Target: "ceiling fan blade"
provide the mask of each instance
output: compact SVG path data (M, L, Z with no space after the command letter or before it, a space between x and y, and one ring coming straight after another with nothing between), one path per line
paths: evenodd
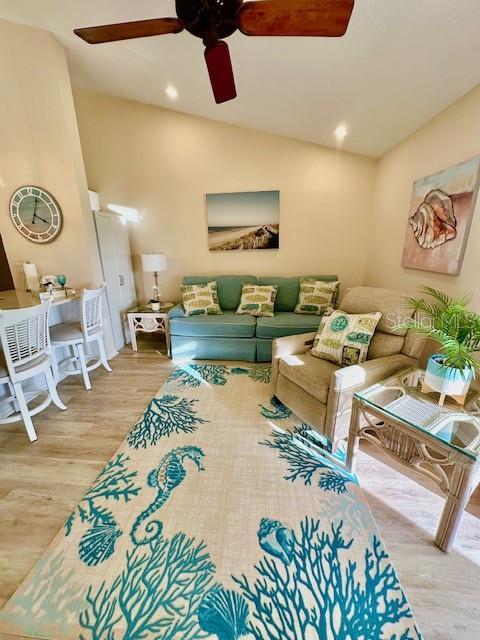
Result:
M251 36L316 36L337 37L345 35L353 9L355 0L291 0L259 0L254 2L245 2L239 9L237 16L239 29L246 35Z
M205 58L215 99L216 103L219 104L236 98L237 96L233 71L229 50L227 44L223 41L217 41L213 46L208 46L205 50Z
M137 21L75 29L74 33L89 44L97 44L137 38L177 33L183 30L183 23L176 18L161 18L147 20Z

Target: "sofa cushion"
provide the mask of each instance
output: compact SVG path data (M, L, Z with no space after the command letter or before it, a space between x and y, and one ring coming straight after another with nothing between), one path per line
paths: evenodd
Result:
M306 314L323 315L328 307L332 307L336 298L339 285L338 281L329 282L316 280L309 278L300 278L300 288L298 300L294 312L298 314Z
M332 374L341 367L331 362L313 357L309 353L296 355L287 355L280 358L279 363L279 372L292 382L324 404L327 403L329 389Z
M370 343L368 351L367 360L371 360L401 353L405 339L403 336L390 335L379 331L376 331Z
M179 317L171 318L169 325L171 334L176 336L197 337L245 337L249 338L255 336L255 327L256 321L254 317L248 315L240 316L231 311L225 311L223 315L219 316L207 316Z
M380 312L382 316L377 328L377 330L387 334L399 336L405 336L407 329L399 329L395 327L400 323L405 322L413 316L414 311L405 308L404 305L405 294L394 290L371 287L354 287L346 293L339 306L339 309L350 314L363 314L375 312Z
M297 303L300 285L300 277L280 277L269 276L258 278L258 283L264 285L277 285L278 291L275 307L275 311L284 312L288 311L293 312ZM336 275L312 275L307 277L316 280L329 281L327 282L339 280Z
M182 285L181 289L182 293L182 302L185 314L188 317L192 316L211 315L222 315L222 311L219 305L217 290L217 284L215 280L207 283L195 285Z
M320 319L317 315L301 315L290 312L276 312L275 317L262 317L257 319L256 336L262 338L274 338L313 332L318 330Z
M257 317L274 317L274 306L277 293L277 287L272 285L257 285L245 284L242 288L241 300L238 308L236 312L239 315L249 315Z
M222 310L236 310L240 302L242 287L243 284L257 284L257 278L254 276L213 276L188 276L183 279L183 284L187 285L192 284L200 284L214 280L217 282L217 289L220 306Z
M381 318L381 312L366 314L350 314L337 310L329 315L325 315L321 320L318 332L314 340L313 347L310 352L313 356L345 366L360 364L367 359L369 346L378 323Z

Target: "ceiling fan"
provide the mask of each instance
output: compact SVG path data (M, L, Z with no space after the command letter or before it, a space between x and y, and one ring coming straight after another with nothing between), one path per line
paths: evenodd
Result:
M255 1L231 0L176 0L176 18L161 18L75 29L74 33L89 44L96 44L138 38L178 33L185 29L194 36L202 39L205 46L205 58L216 103L221 103L234 99L237 95L228 45L223 41L237 30L248 36L310 36L339 37L345 34L353 9L355 0L259 0Z

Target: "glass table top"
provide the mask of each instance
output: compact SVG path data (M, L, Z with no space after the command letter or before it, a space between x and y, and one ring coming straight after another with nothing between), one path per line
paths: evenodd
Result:
M471 387L464 408L447 398L443 407L438 404L439 394L435 392L422 394L421 389L425 371L418 369L410 369L399 373L382 382L354 394L356 398L406 424L414 428L429 434L435 439L474 459L480 454L480 391Z
M153 311L150 304L145 304L141 305L127 311L127 313L142 313L140 314L149 313L164 313L171 309L175 304L170 302L161 303L160 310Z

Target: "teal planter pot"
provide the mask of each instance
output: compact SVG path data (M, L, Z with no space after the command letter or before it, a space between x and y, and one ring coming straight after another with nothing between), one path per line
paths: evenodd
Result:
M444 357L443 354L438 353L430 356L428 362L425 376L424 387L440 393L442 403L445 396L450 396L460 400L464 400L474 376L474 372L470 367L466 367L463 371L452 367L446 367L442 365Z

